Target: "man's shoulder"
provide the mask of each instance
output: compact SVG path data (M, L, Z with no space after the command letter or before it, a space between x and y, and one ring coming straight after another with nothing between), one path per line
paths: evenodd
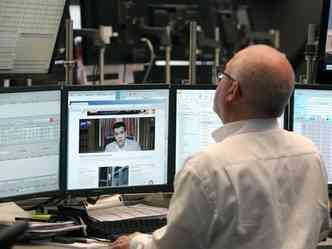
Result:
M139 143L135 140L134 139L126 138L126 149L129 150L141 150L141 147Z
M222 158L218 158L221 160L216 160L217 158L215 154L209 149L199 152L198 152L185 160L184 166L187 170L195 172L198 175L208 175L212 172L216 170L222 170L223 166L227 166L227 161Z
M261 132L255 132L241 133L227 138L219 144L221 145L223 150L225 150L231 146L229 145L238 145L245 144L256 143L263 140L275 141L281 143L287 144L288 143L299 144L307 147L316 148L315 144L308 138L302 135L296 133L292 131L288 131L280 128L276 129L268 130Z
M205 193L209 196L213 194L218 187L216 186L221 184L224 188L229 185L229 182L226 169L228 164L224 159L218 160L219 159L209 153L209 152L205 150L197 153L190 157L186 160L182 169L177 175L179 176L175 177L180 179L189 178L195 178L199 184L198 188L204 189Z
M305 149L316 151L318 152L318 148L317 147L312 140L302 135L298 134L294 132L289 132L288 130L287 135L292 143L296 144L302 148Z
M319 151L313 142L309 139L301 135L288 131L280 129L268 131L262 133L257 133L255 132L239 134L240 135L231 136L220 142L215 144L209 145L205 152L210 157L212 161L220 161L222 166L227 166L247 161L255 160L259 158L264 159L283 155L288 156L302 154L319 154Z

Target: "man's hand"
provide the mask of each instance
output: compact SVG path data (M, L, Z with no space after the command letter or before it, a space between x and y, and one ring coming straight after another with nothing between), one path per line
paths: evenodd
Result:
M129 249L129 241L133 238L142 233L136 232L127 236L123 236L119 237L116 241L112 243L110 249ZM143 245L139 245L138 249L143 249Z
M110 248L113 249L129 249L129 240L130 240L129 236L123 236L119 237L116 241L112 243Z

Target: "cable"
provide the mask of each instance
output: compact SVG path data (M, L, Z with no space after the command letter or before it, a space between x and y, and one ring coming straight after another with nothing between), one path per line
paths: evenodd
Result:
M148 78L150 73L153 66L154 61L155 57L154 48L150 40L146 38L141 38L141 41L145 43L148 47L150 51L150 59L148 69L147 69L143 79L142 84L146 83L146 82Z

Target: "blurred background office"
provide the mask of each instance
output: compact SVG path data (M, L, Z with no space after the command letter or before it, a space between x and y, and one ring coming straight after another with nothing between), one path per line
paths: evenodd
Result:
M171 83L185 83L189 80L188 73L188 63L190 52L189 22L196 21L198 26L197 38L196 79L198 83L211 84L213 71L209 68L214 65L215 49L219 49L219 63L223 64L235 51L249 44L256 43L266 43L276 47L286 54L295 68L298 77L305 72L305 47L307 40L308 24L320 24L323 0L312 1L288 0L269 1L257 0L211 0L207 1L189 0L168 0L163 2L152 0L118 0L114 1L100 0L95 1L87 0L68 0L59 28L54 49L48 70L32 72L29 68L19 72L8 70L0 69L0 80L10 79L11 85L26 85L29 78L35 84L57 84L65 81L65 71L64 67L66 38L65 19L69 18L73 19L74 34L73 41L74 45L73 54L75 60L73 82L84 84L97 84L99 72L100 49L104 47L104 84L165 82L165 62L167 51L167 46L170 46L171 72ZM101 45L97 38L100 26L112 27L111 37L108 43ZM317 28L315 39L319 38L319 32ZM215 27L220 28L216 35ZM170 30L165 29L168 25Z

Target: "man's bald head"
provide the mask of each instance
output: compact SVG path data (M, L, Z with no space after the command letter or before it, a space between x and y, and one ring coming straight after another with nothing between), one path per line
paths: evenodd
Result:
M248 105L247 108L252 114L257 114L257 117L277 117L281 115L287 103L293 89L294 83L294 72L285 55L270 47L263 45L255 45L240 51L227 63L225 71L234 77L239 83L244 103Z

